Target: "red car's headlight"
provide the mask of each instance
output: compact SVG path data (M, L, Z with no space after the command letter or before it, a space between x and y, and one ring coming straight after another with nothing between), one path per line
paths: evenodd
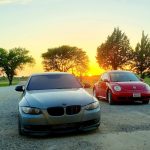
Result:
M120 90L121 92L121 87L117 85L115 87L114 85L114 90L119 92Z
M146 90L150 91L150 86L148 85L146 85Z

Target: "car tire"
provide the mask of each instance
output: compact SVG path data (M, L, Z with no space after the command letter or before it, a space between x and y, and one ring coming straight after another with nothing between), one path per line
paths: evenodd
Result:
M18 118L18 131L19 135L25 135L25 133L23 131L21 127L22 125L21 126L21 121L19 117Z
M142 101L142 104L148 104L149 102L149 100L145 101Z
M107 99L109 104L112 105L114 104L112 97L112 93L111 90L108 90L107 95Z

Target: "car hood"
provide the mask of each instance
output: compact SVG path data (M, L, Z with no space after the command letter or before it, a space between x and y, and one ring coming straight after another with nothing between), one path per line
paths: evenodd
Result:
M94 102L94 100L93 96L92 96L83 89L81 88L79 89L61 89L51 90L27 91L25 95L25 97L28 103L31 107L45 108L59 106L77 105L79 105L83 106L88 104Z
M146 90L146 84L142 82L115 82L114 86L115 85L118 85L122 87L123 89L128 90Z

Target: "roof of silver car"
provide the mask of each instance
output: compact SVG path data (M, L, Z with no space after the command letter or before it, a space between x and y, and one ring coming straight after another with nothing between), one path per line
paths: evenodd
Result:
M46 72L42 73L36 73L31 75L31 76L44 75L51 75L54 74L52 75L59 74L70 74L72 73L62 72Z

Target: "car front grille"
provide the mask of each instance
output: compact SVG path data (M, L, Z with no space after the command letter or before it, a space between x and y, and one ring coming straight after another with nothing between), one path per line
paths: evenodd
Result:
M61 116L65 114L67 115L71 115L78 114L81 110L81 106L79 105L70 105L72 106L62 107L50 107L47 109L47 113L48 111L49 115L54 116Z
M51 107L47 109L47 110L49 114L49 115L54 116L60 116L64 115L64 108L62 107Z
M67 106L66 109L66 114L69 115L73 115L79 113L81 109L81 106L77 105L73 105L75 106Z

